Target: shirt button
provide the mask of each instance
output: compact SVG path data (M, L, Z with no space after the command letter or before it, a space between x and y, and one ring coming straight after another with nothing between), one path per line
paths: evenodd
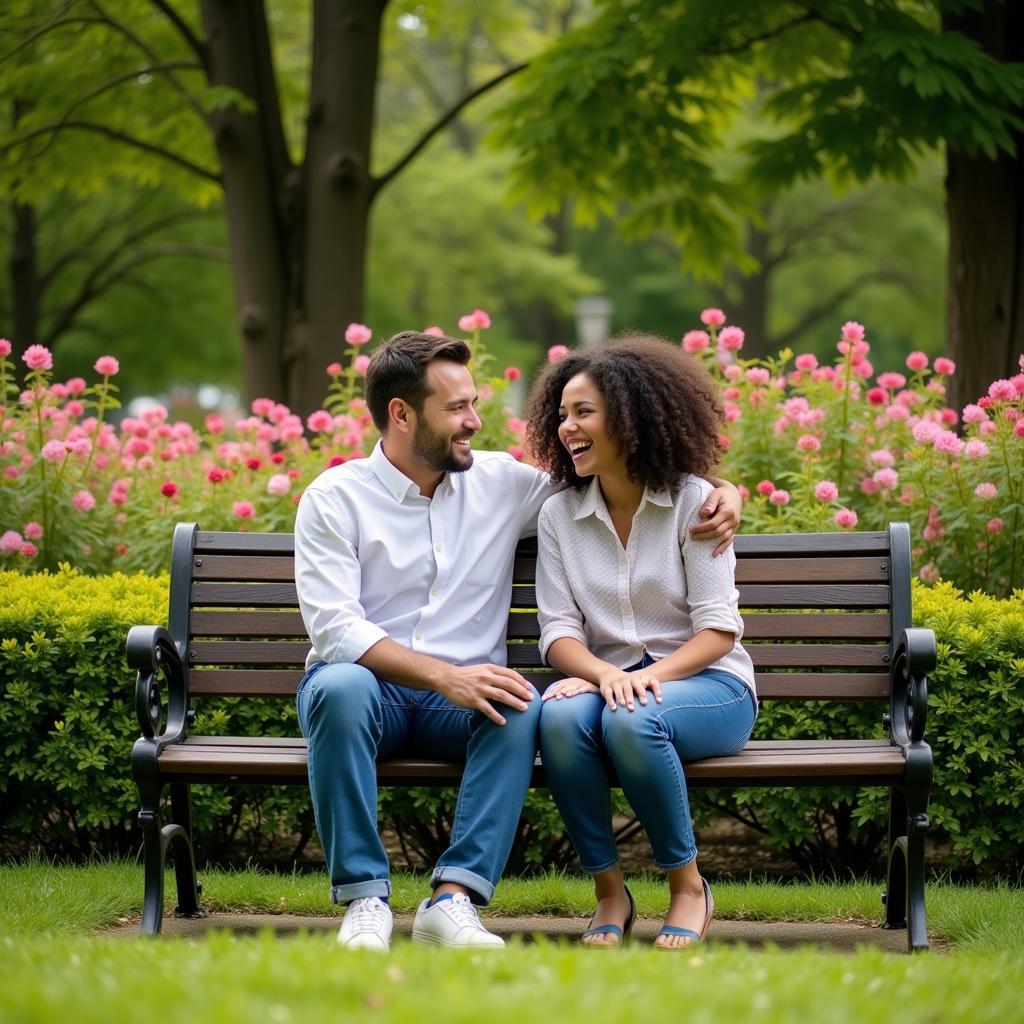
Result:
M433 588L431 592L431 596L436 597L440 595L441 590L437 588Z
M435 552L440 553L442 549L442 545L440 544L436 544L434 548Z
M417 632L415 635L415 639L420 642L423 638L422 632Z

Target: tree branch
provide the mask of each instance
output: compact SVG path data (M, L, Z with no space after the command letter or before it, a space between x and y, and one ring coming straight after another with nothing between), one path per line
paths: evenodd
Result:
M0 65L16 55L34 42L52 31L69 25L80 24L105 24L104 19L95 17L85 17L64 18L57 16L41 28L31 33L11 50L0 56ZM65 10L70 9L70 3L65 6Z
M32 154L33 158L38 158L44 155L54 143L60 132L61 127L65 124L76 110L98 96L120 85L137 79L140 75L171 70L182 69L202 70L202 66L194 62L172 62L159 65L148 65L116 77L97 87L76 100L65 112L57 123L52 134L41 149Z
M197 37L190 27L166 0L150 0L153 6L160 10L177 29L179 33L197 56L204 70L207 66L208 58L207 47L204 41Z
M110 127L89 122L69 121L61 125L65 129L72 129L92 131L104 135L113 140L161 157L203 178L222 185L222 179L219 174L194 163L167 149L126 134ZM58 124L48 124L34 129L0 147L0 155L37 137L55 129Z
M763 42L782 34L799 25L818 20L825 21L818 13L808 11L803 15L758 35L744 40L732 46L727 47L702 49L702 55L711 56L720 56L731 55L744 52L756 43Z
M522 62L503 71L466 94L432 125L388 171L373 179L371 186L371 199L406 167L429 143L441 131L456 118L463 109L476 99L488 92L507 79L517 74L529 66L529 62Z

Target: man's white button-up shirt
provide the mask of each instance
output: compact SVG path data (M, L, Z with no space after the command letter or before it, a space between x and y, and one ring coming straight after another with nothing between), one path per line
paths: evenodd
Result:
M596 478L585 490L564 490L543 504L538 523L537 595L540 608L541 650L543 656L558 637L574 637L597 657L623 670L640 661L645 652L657 660L668 656L702 629L709 628L735 633L734 648L710 667L731 672L755 690L752 660L739 643L743 630L735 584L735 555L731 547L722 555L713 559L714 542L689 537L689 528L700 521L698 511L713 487L697 476L686 476L674 502L667 493L645 489L625 547L620 543Z
M379 442L370 456L326 470L309 485L299 504L295 527L295 575L301 613L312 644L306 667L318 661L353 663L385 636L415 651L459 665L485 663L506 664L505 640L515 549L519 538L535 532L538 509L554 490L546 475L504 453L475 452L473 466L465 473L447 474L429 499L422 495L416 485L388 461Z

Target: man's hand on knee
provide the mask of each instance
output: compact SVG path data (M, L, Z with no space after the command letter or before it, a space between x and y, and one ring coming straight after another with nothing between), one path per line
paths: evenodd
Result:
M492 702L506 705L518 711L524 711L533 698L534 692L528 681L515 670L492 664L451 666L437 687L438 691L457 705L478 710L499 725L505 725L505 719L494 706Z

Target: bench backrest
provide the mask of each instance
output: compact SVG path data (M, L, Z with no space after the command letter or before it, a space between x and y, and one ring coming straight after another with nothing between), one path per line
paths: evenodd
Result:
M887 701L893 638L912 625L910 603L910 541L908 525L899 523L882 532L739 536L735 542L737 583L745 625L744 644L754 661L760 700ZM190 696L293 697L310 647L299 612L293 578L293 535L200 531L195 524L179 524L174 534L169 629L188 661ZM521 541L516 556L513 593L507 631L508 662L543 688L553 677L539 659L535 588L536 540Z

